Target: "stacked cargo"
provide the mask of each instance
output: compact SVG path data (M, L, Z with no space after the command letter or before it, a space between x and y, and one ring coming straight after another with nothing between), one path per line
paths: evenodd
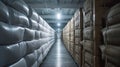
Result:
M94 63L94 54L93 56L94 50L92 49L94 49L93 45L94 47L93 42L93 16L92 18L93 14L92 16L93 12L93 7L92 0L85 0L84 6L83 9L84 9L83 16L83 44L82 42L83 46L83 67L95 67L92 65L94 65L93 61Z
M46 46L45 47L43 46L44 50L43 48L44 52L43 55L43 59L47 54L48 52L55 40L54 41L55 37L55 31L50 27L46 21L44 21L40 16L41 20L39 23L39 27L41 34L40 33L41 37L40 40L44 42L43 44L44 45L45 43ZM42 20L42 24L41 22Z
M70 50L70 41L69 43L70 38L69 35L70 37L69 29L70 29L69 25L70 27L70 23L68 23L63 30L63 40L66 47L66 49L67 47L69 52Z
M39 67L42 62L42 61L45 57L50 49L54 42L54 36L55 32L47 23L47 22L42 19L33 8L29 7L24 1L20 0L11 0L13 1L7 0L1 0L0 3L0 37L0 60L3 62L0 62L0 67Z
M74 31L74 19L72 18L69 23L70 23L70 31L69 29L70 35L70 41L69 39L70 43L70 52L73 57L74 57L74 46L75 48L74 43L74 34L75 36Z
M74 16L74 24L75 22L74 26L75 24L74 28L74 32L75 30L74 35L75 35L74 40L75 38L74 47L74 57L77 63L79 64L80 62L80 25L79 27L80 23L80 13L78 9Z
M77 10L74 16L68 23L63 30L63 38L64 44L68 47L66 47L72 56L79 65L80 67L82 63L82 56L81 58L82 52L81 53L82 49L82 45L80 45L80 41L82 41L82 18L83 20L82 15L82 9L78 10ZM66 31L67 28L67 33ZM68 42L70 43L65 43Z
M75 37L74 48L74 56L75 54L74 58L75 60L79 65L81 67L82 61L81 62L82 58L82 45L80 43L82 40L82 18L83 20L82 15L82 9L79 10L81 11L77 10L74 16L74 24L75 22L74 27L74 37L75 35L74 39Z
M105 14L108 9L109 8L102 5L105 5L104 0L85 0L83 10L84 8L83 15L84 20L83 25L83 43L82 41L83 47L83 67L102 67L103 63L102 65L101 54L99 46L102 44L102 37L101 39L102 35L101 37L102 31L101 33L102 26L103 18Z
M120 59L119 60L120 55L119 50L120 50L119 41L120 41L119 37L120 31L119 33L120 26L119 21L120 23L120 3L114 6L110 9L110 7L118 2L120 2L119 0L106 0L108 1L102 0L85 0L83 8L83 24L82 22L81 15L82 15L81 11L77 11L73 17L68 23L70 23L69 30L69 50L72 56L79 65L83 67L116 67L120 67L120 63L119 65ZM107 19L107 22L105 24L105 20ZM105 28L102 30L103 26ZM102 36L102 32L103 34L103 39ZM101 47L101 52L100 49L100 45ZM108 11L109 9L109 13ZM107 14L107 18L106 17ZM83 45L83 49L82 47ZM105 45L102 45L103 44Z
M72 18L64 28L63 31L63 40L66 47L72 56L74 57L74 25L73 20Z
M102 31L103 32L104 44L101 48L102 50L103 59L105 60L105 67L120 67L120 51L119 53L120 49L120 45L119 47L120 41L120 22L119 24L120 20L120 3L117 4L110 9L107 15L106 24L106 25Z
M101 61L100 63L101 59L100 61L101 57L101 55L99 47L100 46L102 41L101 38L102 18L105 13L106 10L108 10L104 7L102 7L103 3L103 1L93 0L86 0L84 4L83 17L83 24L82 21L82 8L81 10L76 12L73 18L67 23L70 23L70 29L69 34L70 32L69 39L69 45L70 49L69 50L71 54L75 60L79 65L79 66L88 67L99 67L101 65L102 67ZM93 5L96 5L96 7L93 7ZM83 49L82 47L83 45Z

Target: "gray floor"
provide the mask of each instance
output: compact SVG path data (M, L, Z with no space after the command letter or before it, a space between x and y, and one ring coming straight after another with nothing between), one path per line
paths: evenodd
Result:
M43 63L42 63L40 67L78 67L76 63L74 61L71 56L68 52L60 39L57 39L57 41L53 46L47 56Z

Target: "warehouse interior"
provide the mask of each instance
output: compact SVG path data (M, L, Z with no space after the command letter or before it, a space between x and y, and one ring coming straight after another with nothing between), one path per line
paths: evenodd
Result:
M83 0L24 0L26 3L36 10L37 13L47 22L48 22L49 25L52 25L50 26L56 30L59 26L59 23L61 25L60 28L61 29L65 28L64 27L67 23L73 16L76 10L83 6ZM59 15L59 14L63 16L57 18L56 14L57 15Z
M120 67L120 45L119 47L120 41L120 9L120 0L0 0L0 67Z

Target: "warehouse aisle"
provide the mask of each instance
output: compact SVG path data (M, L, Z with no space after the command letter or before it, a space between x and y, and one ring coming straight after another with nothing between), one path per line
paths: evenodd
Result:
M77 65L74 61L71 56L66 49L61 40L62 39L57 39L57 41L53 46L48 54L48 55L44 61L41 65L40 67L77 67Z

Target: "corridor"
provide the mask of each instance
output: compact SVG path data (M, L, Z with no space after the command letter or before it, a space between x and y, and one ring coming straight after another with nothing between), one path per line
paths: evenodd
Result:
M71 56L66 49L62 41L60 40L62 39L57 39L56 43L55 43L46 57L46 58L43 62L40 67L78 67L74 60L73 60Z

